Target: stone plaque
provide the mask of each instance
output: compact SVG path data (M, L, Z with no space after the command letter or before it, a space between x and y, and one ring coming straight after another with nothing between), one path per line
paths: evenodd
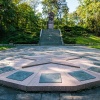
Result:
M80 70L81 71L77 71L69 72L69 74L75 78L80 81L83 81L92 79L97 78L89 74L84 71Z
M91 67L87 69L89 70L100 73L100 68L96 67Z
M61 75L60 73L45 73L41 74L41 75L39 83L61 83L62 82Z
M48 29L53 29L54 25L53 24L49 24L48 22Z
M14 70L15 70L15 69L9 66L5 66L7 67L0 68L0 74L7 72Z
M23 81L24 80L33 74L35 73L31 72L23 71L19 71L15 73L7 77L7 78L19 81Z

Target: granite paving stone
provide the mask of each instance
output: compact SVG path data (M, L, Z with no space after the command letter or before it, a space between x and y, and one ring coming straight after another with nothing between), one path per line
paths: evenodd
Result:
M15 70L15 69L9 66L4 67L0 68L0 74L7 72L14 70Z
M34 58L34 55L36 58L36 56L40 57L41 56L47 56L48 58L56 56L56 57L59 56L65 57L72 56L80 57L80 58L73 62L75 64L80 62L79 59L86 59L87 61L86 63L85 61L81 62L82 63L84 63L84 66L80 67L81 68L85 67L86 70L86 66L88 70L88 67L99 67L100 55L100 50L98 49L92 49L85 46L15 46L17 47L8 50L2 51L0 51L0 68L4 67L5 65L7 66L11 66L11 59L5 59L11 57L12 57L12 61L16 59L17 58L21 58L21 59L24 58L25 56L29 56ZM100 100L100 87L95 87L88 90L89 89L79 91L77 92L72 93L68 92L69 93L58 92L60 93L54 92L36 92L38 93L33 92L31 93L14 89L6 87L7 86L0 86L0 100L8 100L9 97L9 100L71 100ZM16 68L16 64L17 63L13 62L15 64L14 68ZM30 62L32 61L31 59L27 62L31 61ZM20 68L22 67L18 65ZM24 61L26 60L24 59L23 59ZM59 59L61 59L60 57ZM98 72L97 74L99 74ZM94 66L93 65L94 63ZM27 69L26 70L27 72Z
M42 96L41 100L59 100L59 93L43 93Z
M87 69L93 71L99 73L100 73L100 68L96 67L91 67Z
M60 100L72 100L72 98L71 93L60 93Z
M17 94L15 98L15 100L41 100L41 94L39 93L24 93L22 94Z
M77 79L77 80L82 81L88 80L96 78L96 77L91 75L84 71L80 70L81 71L77 71L69 72L69 74Z
M94 62L93 64L99 66L100 66L99 60L98 62Z
M20 71L16 72L13 74L7 77L8 78L13 80L22 81L24 80L33 74L35 73L31 72L23 71Z
M40 81L38 82L43 83L61 83L62 82L61 75L60 73L42 73L40 77Z

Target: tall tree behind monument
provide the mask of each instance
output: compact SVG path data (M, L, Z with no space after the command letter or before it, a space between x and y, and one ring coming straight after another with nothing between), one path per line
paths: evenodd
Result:
M62 18L64 15L67 15L68 12L68 7L67 7L67 4L66 7L64 7L61 5L61 3L59 3L59 0L44 0L42 1L42 6L44 7L42 8L43 10L42 10L43 17L47 23L51 21L48 21L49 16L48 13L53 12L54 13L54 19L53 19L53 22L55 22L54 26L55 25L56 28L58 27L58 23L59 23L61 17L60 16L62 15ZM62 9L62 10L59 10L59 9ZM62 11L59 13L59 11ZM47 26L49 28L48 25ZM63 2L63 1L60 1ZM61 26L61 23L60 23ZM54 27L53 25L52 25ZM59 5L60 4L60 5ZM48 21L48 22L47 21Z

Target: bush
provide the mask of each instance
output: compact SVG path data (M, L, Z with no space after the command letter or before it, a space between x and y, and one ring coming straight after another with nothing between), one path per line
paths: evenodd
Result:
M76 39L74 38L69 37L65 37L63 40L65 44L75 44L76 43Z
M11 42L15 44L37 44L39 40L39 37L37 33L33 32L29 33L30 32L27 33L18 31L18 32L15 33L4 38L4 40L0 43L10 43Z

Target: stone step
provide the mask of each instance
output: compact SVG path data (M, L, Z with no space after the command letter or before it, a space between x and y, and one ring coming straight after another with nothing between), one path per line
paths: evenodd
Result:
M42 30L42 33L40 39L40 43L39 41L40 45L62 45L62 41L61 38L62 38L60 34L60 31L56 29L45 29L47 30Z

